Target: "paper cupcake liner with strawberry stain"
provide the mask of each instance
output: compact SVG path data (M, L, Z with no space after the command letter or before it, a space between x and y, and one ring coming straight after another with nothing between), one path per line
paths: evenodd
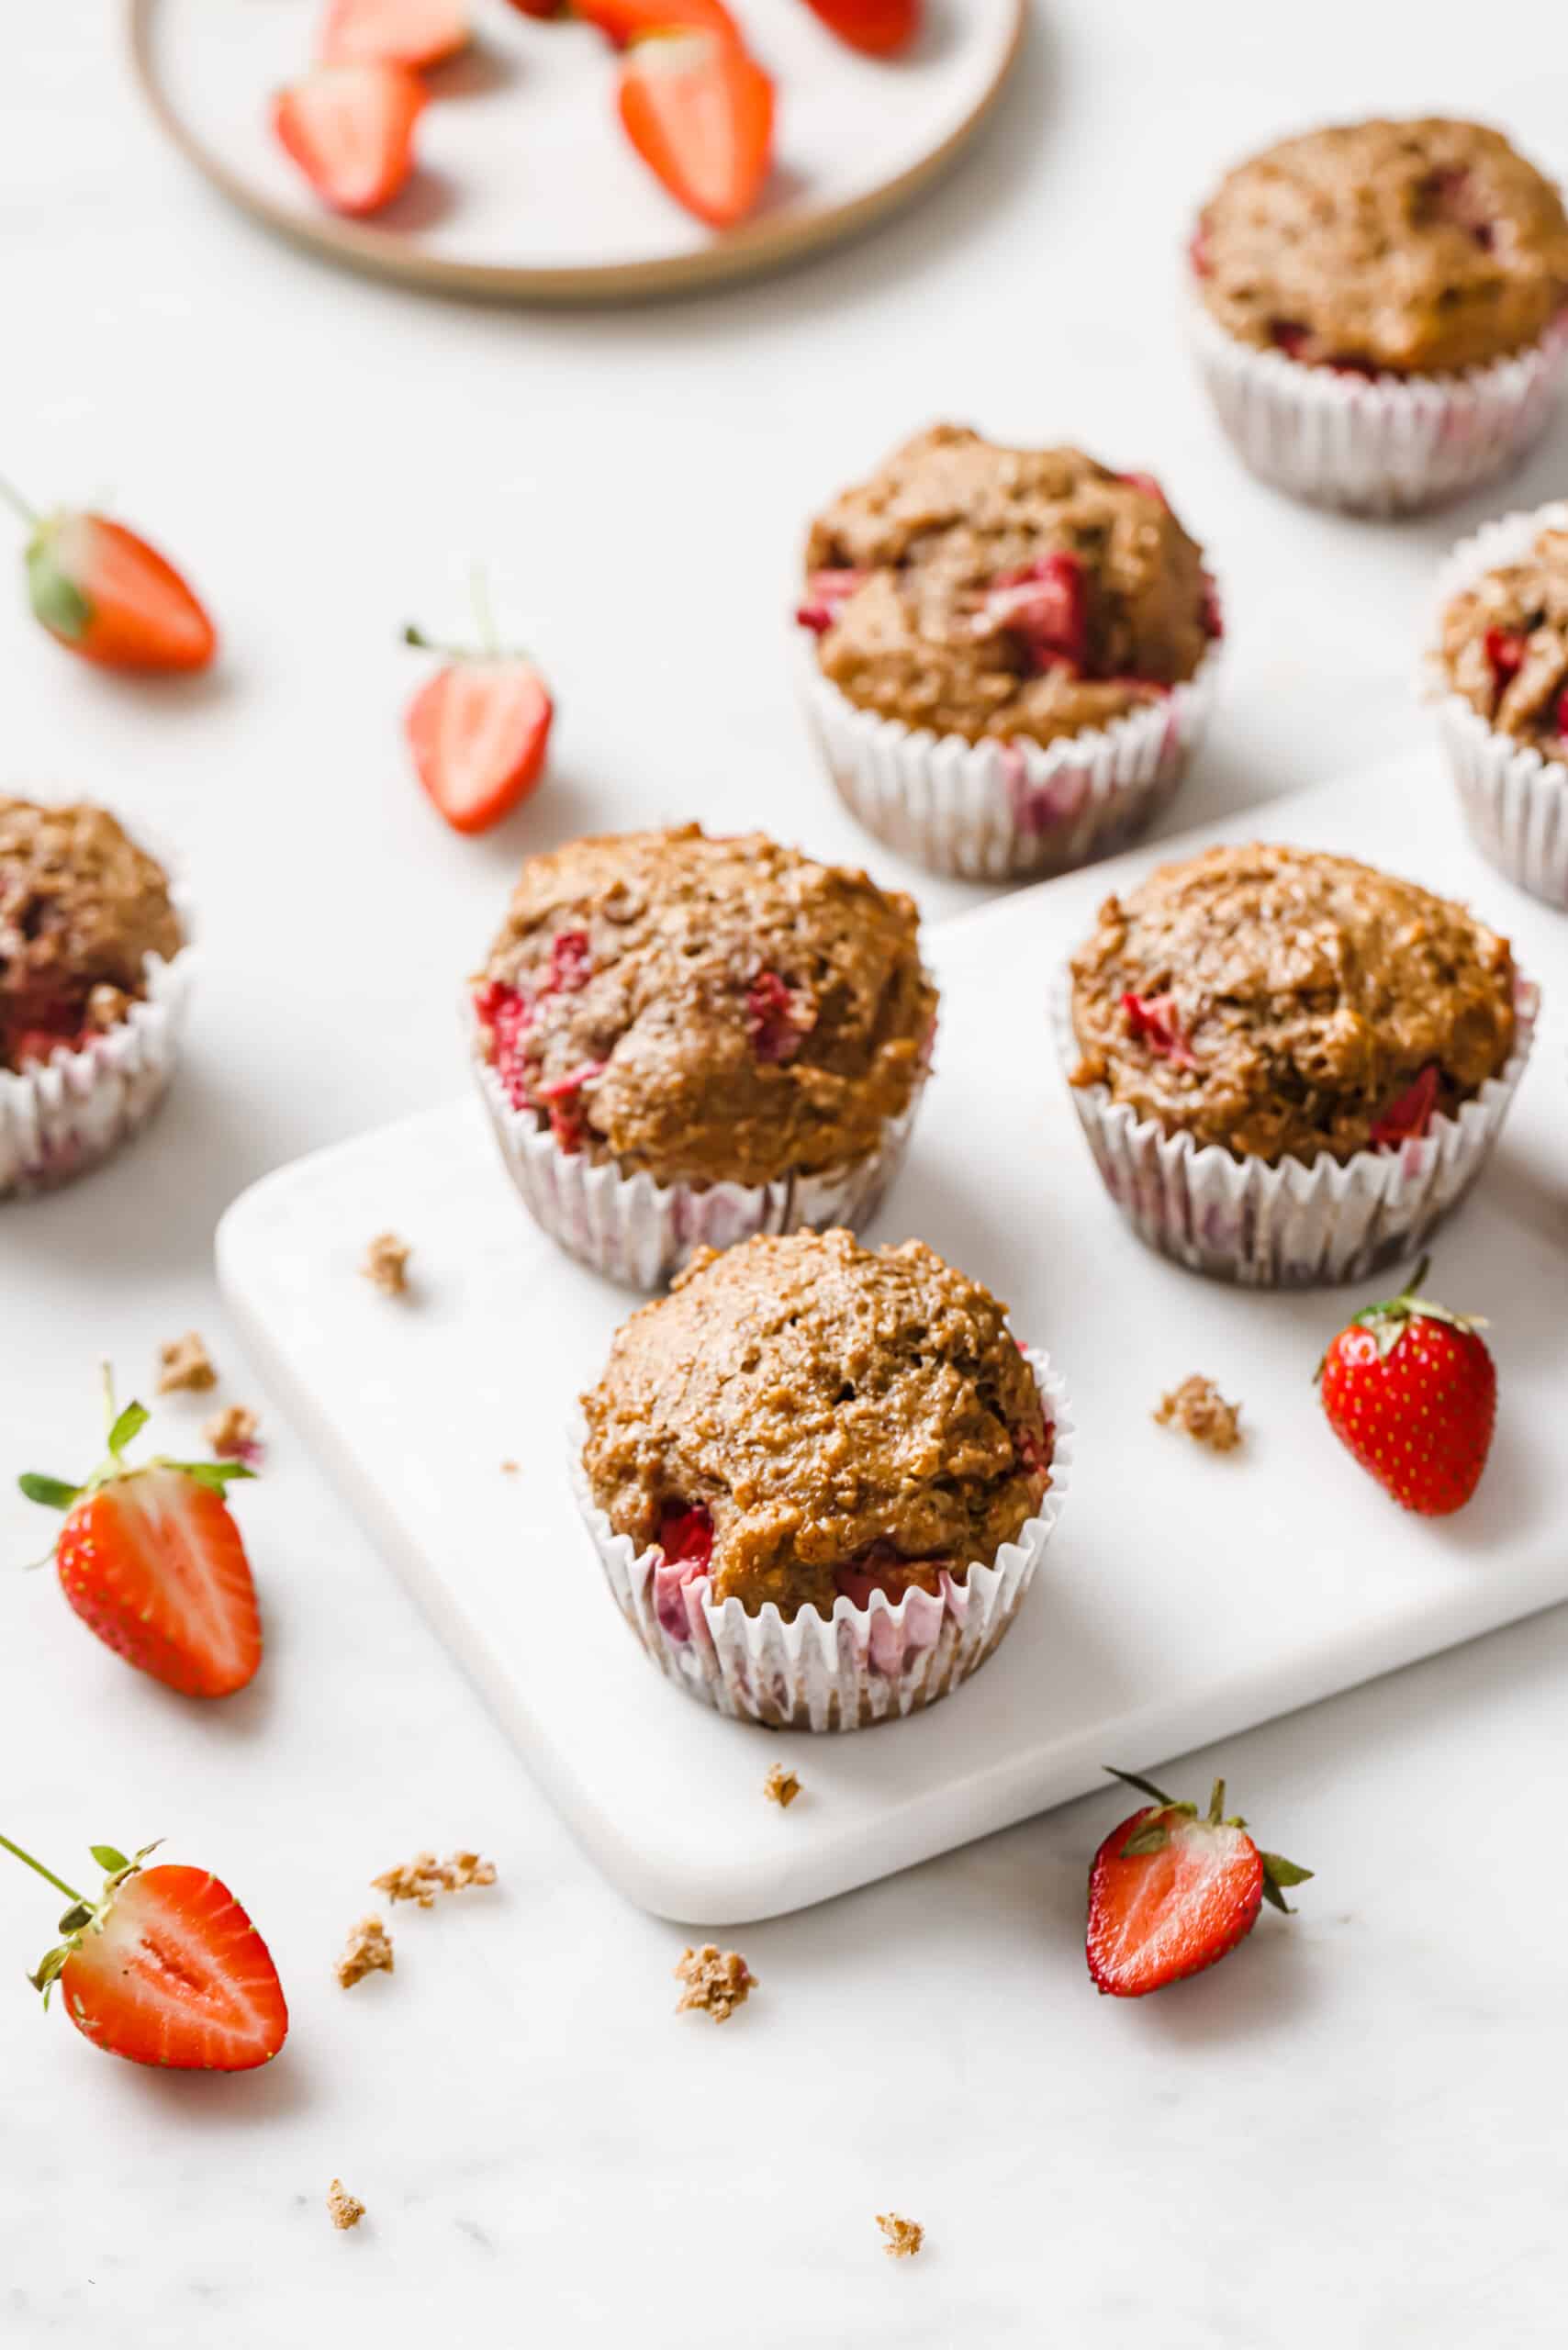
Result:
M944 1572L937 1595L913 1588L895 1606L879 1590L863 1608L841 1595L829 1618L808 1607L788 1621L771 1601L754 1616L734 1596L716 1606L707 1574L670 1565L657 1545L639 1553L630 1537L617 1534L592 1497L582 1460L586 1428L579 1410L568 1427L569 1472L575 1495L620 1612L653 1662L685 1693L728 1717L775 1728L845 1732L906 1717L946 1696L992 1655L1019 1612L1059 1516L1072 1465L1074 1429L1064 1382L1043 1350L1025 1348L1053 1438L1050 1483L1039 1510L988 1566L972 1562L961 1577Z
M826 678L808 649L803 688L808 712L834 786L850 811L879 840L938 873L976 879L1003 880L1056 875L1108 856L1136 841L1170 803L1202 738L1215 699L1224 648L1216 638L1192 678L1155 696L1103 729L1086 730L1046 746L1023 739L980 742L917 729L857 707Z
M1438 651L1428 654L1422 683L1424 697L1433 702L1468 830L1484 856L1516 885L1553 906L1568 910L1568 759L1555 758L1494 728L1450 684ZM1440 638L1441 617L1451 599L1487 572L1525 559L1544 529L1568 530L1568 501L1558 501L1534 510L1515 512L1493 521L1455 546L1439 574L1433 647Z
M1104 1084L1069 1088L1071 1099L1107 1192L1143 1242L1193 1271L1242 1285L1274 1288L1326 1286L1351 1281L1418 1253L1438 1224L1459 1203L1477 1178L1502 1128L1533 1044L1540 991L1516 974L1514 1045L1506 1067L1452 1115L1431 1113L1424 1133L1390 1147L1361 1150L1343 1163L1324 1153L1311 1162L1238 1158L1216 1145L1202 1146L1113 1100ZM1072 1022L1070 973L1064 968L1052 990L1050 1020L1065 1075L1081 1057Z
M75 1049L62 1045L48 1060L15 1072L0 1069L0 1202L56 1188L104 1162L144 1125L161 1103L174 1073L189 991L199 964L196 950L188 943L170 961L150 954L145 964L146 997L133 1002L125 1018ZM188 942L192 934L192 912L185 892L176 883L170 893Z
M1568 361L1568 311L1527 350L1461 375L1403 377L1302 364L1275 350L1259 350L1226 333L1195 297L1191 304L1191 327L1199 370L1226 433L1250 472L1300 499L1345 510L1388 517L1450 501L1518 464L1548 425Z

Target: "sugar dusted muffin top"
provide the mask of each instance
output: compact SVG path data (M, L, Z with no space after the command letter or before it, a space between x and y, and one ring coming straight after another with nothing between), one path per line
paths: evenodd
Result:
M123 1019L130 1000L144 995L148 956L173 960L184 941L162 867L132 841L111 813L86 804L50 806L0 796L0 1068L17 1069L44 1058L60 1045L76 1046Z
M920 964L917 912L911 898L881 890L862 872L823 865L757 834L711 838L693 826L589 838L527 861L475 993L483 1046L515 1106L548 1121L561 1145L666 1181L764 1183L793 1171L817 1172L866 1158L880 1146L884 1124L908 1108L926 1064L937 998Z
M1081 1059L1072 1081L1105 1084L1114 1100L1197 1142L1274 1163L1390 1146L1425 1131L1435 1112L1451 1113L1506 1063L1514 1037L1514 967L1508 945L1459 905L1351 860L1290 847L1218 847L1159 868L1128 898L1106 900L1094 932L1073 961L1072 1020Z
M809 538L801 622L815 632L821 670L854 704L912 726L969 738L1030 738L1041 744L1115 720L1193 676L1219 626L1217 605L1201 554L1149 476L1115 473L1073 448L1031 450L1000 447L962 428L941 424L908 442L867 482L843 492L815 521Z
M750 1613L772 1600L787 1618L808 1606L828 1614L840 1593L864 1606L875 1586L897 1602L913 1584L935 1591L944 1567L960 1580L970 1562L989 1563L1036 1512L1049 1481L1053 1442L1035 1381L1008 1328L1004 1306L918 1241L870 1251L844 1231L755 1238L721 1254L703 1249L663 1298L639 1310L617 1333L603 1377L583 1400L589 1432L583 1458L596 1503L640 1549L662 1542L668 1559L706 1567L717 1601L736 1595Z
M1238 341L1308 364L1368 372L1447 375L1495 361L1537 341L1568 300L1568 220L1558 189L1494 129L1467 121L1431 118L1334 126L1282 140L1232 171L1203 210L1191 250L1202 299L1218 324Z
M1568 759L1568 527L1543 529L1525 560L1496 568L1454 597L1444 612L1441 632L1441 659L1449 682L1491 726L1554 759Z

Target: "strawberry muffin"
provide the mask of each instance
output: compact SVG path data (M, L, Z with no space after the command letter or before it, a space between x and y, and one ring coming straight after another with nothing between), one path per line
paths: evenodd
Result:
M1444 573L1436 645L1429 664L1432 688L1468 826L1483 853L1520 886L1558 907L1568 908L1568 501L1493 523L1458 548Z
M1546 426L1568 352L1568 220L1559 191L1496 130L1470 121L1428 118L1334 126L1282 140L1233 170L1203 209L1190 245L1200 363L1225 428L1251 470L1302 498L1354 510L1405 511L1461 494L1515 463Z
M581 840L525 864L506 919L470 991L472 1040L479 1081L510 1169L533 1215L559 1242L617 1281L655 1288L703 1244L869 1218L898 1166L928 1067L937 996L920 961L917 911L910 898L882 891L863 873L823 865L757 834L713 838L692 826Z
M639 1310L616 1335L603 1377L584 1398L574 1460L579 1498L619 1605L644 1648L669 1677L722 1711L777 1726L843 1730L914 1710L946 1694L990 1656L1017 1611L1058 1511L1070 1449L1063 1389L1044 1357L1022 1349L995 1298L916 1240L872 1251L840 1230L755 1238L722 1254L702 1250L661 1299Z
M1220 846L1159 868L1126 897L1111 896L1058 990L1057 1027L1080 1117L1108 1189L1143 1239L1196 1270L1259 1285L1292 1285L1360 1278L1370 1267L1412 1253L1474 1180L1501 1126L1531 1042L1536 996L1518 973L1507 943L1459 905L1351 860L1297 848Z
M991 878L1054 872L1086 861L1140 832L1176 788L1206 715L1221 616L1203 554L1148 474L1113 471L1075 449L1010 449L946 424L911 440L866 482L841 493L812 527L798 622L810 650L808 704L839 794L875 834L938 871Z
M87 804L51 805L0 796L0 1198L50 1187L94 1166L142 1125L161 1100L172 1074L189 970L185 925L166 872L106 811Z

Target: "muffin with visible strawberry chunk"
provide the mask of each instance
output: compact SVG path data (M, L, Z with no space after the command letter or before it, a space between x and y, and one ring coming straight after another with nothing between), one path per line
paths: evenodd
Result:
M145 1122L162 1096L172 1073L189 969L184 923L166 872L106 810L83 803L54 805L0 796L0 1198L53 1186L95 1165Z
M585 1397L576 1470L578 1495L619 1605L644 1648L670 1678L722 1711L777 1726L845 1730L917 1709L946 1693L989 1657L1017 1612L1058 1511L1070 1448L1063 1387L1044 1356L1023 1350L995 1297L917 1240L871 1251L839 1230L755 1238L721 1255L704 1249L661 1299L636 1312L616 1336L603 1377Z
M1400 512L1459 495L1517 462L1546 425L1568 353L1568 220L1559 189L1494 129L1463 119L1366 120L1285 139L1232 170L1203 209L1190 245L1200 363L1225 428L1251 470L1304 498L1358 510Z
M758 834L711 838L695 825L581 840L525 864L504 923L471 990L473 1044L481 1088L510 1171L532 1214L560 1243L617 1280L655 1288L703 1244L869 1218L897 1168L928 1067L937 995L920 961L917 910L908 897L881 890L864 873L823 865Z
M1217 847L1158 869L1127 897L1112 896L1058 988L1055 1018L1077 1109L1106 1186L1142 1239L1198 1270L1259 1285L1296 1285L1359 1278L1372 1266L1411 1253L1474 1181L1504 1120L1532 1039L1536 992L1518 973L1508 944L1458 904L1347 858L1292 847Z
M866 482L842 493L812 527L798 622L812 644L808 703L839 794L875 834L936 870L986 878L1047 873L1085 862L1140 832L1174 791L1206 719L1221 625L1217 595L1198 547L1149 474L1114 472L1077 450L1004 448L967 429L941 424L910 441Z
M1535 512L1512 515L1488 526L1458 547L1444 572L1436 644L1428 667L1440 721L1467 823L1482 853L1518 885L1558 907L1568 908L1568 501Z

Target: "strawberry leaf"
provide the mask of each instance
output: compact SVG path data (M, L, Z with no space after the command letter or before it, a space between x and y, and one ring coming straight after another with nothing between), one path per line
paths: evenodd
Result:
M1169 1841L1169 1830L1162 1821L1155 1820L1138 1829L1120 1849L1120 1858L1136 1857L1148 1854L1164 1848Z
M147 1424L150 1416L146 1408L134 1400L125 1407L115 1419L109 1430L107 1441L111 1454L119 1455Z
M60 1479L25 1472L17 1480L23 1495L37 1504L67 1511L74 1503L83 1489Z
M125 1855L113 1847L106 1844L96 1844L90 1847L91 1853L97 1864L108 1874L117 1874L127 1871L131 1864Z
M73 1905L63 1913L58 1922L57 1930L65 1935L69 1935L78 1932L91 1922L94 1915L92 1908L86 1902L80 1902Z
M1172 1807L1174 1800L1148 1780L1137 1774L1126 1773L1114 1766L1103 1766L1111 1774L1151 1798L1162 1807Z
M1263 1852L1260 1855L1263 1868L1263 1896L1275 1908L1287 1915L1295 1914L1284 1899L1282 1888L1310 1880L1315 1874L1277 1854Z
M236 1480L254 1479L255 1472L242 1463L235 1461L202 1461L173 1464L197 1483L221 1494L226 1484Z

